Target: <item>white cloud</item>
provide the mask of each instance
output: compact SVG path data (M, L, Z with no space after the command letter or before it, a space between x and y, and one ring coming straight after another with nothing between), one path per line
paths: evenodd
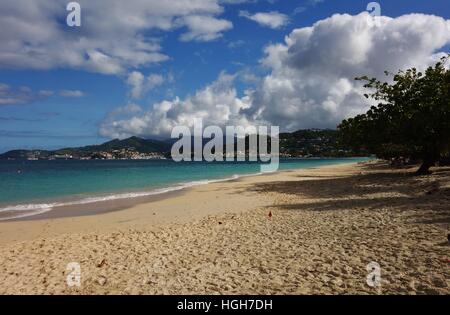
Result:
M354 80L355 77L365 75L383 78L384 69L393 72L413 66L420 68L424 68L433 63L442 55L437 52L450 43L450 20L430 15L412 14L394 18L382 17L379 28L367 22L370 17L367 12L354 16L338 15L319 21L310 27L295 29L286 37L284 43L270 45L265 48L265 55L261 62L270 71L253 90L247 91L245 96L239 98L233 85L234 76L222 74L217 81L183 100L178 98L155 104L147 111L124 118L120 113L108 117L101 127L101 135L115 137L133 135L149 136L158 135L168 136L173 126L180 124L191 125L194 118L203 118L206 123L222 126L228 124L238 124L242 125L268 123L280 126L282 130L290 131L303 128L334 128L342 119L366 111L370 103L362 96L364 92L360 82Z
M54 91L48 90L41 90L37 93L41 96L48 97L54 95Z
M164 83L165 80L163 76L158 74L152 74L147 77L147 84L149 89L152 89Z
M35 93L28 87L24 86L17 88L13 88L6 84L0 83L0 105L21 105L30 103L39 99L46 96L39 93Z
M263 26L275 29L281 28L289 23L289 17L286 15L275 11L269 12L260 12L252 14L246 11L240 11L239 16L244 17L250 20L254 21Z
M2 105L19 104L23 102L22 98L19 97L12 92L10 86L6 84L0 83L0 105Z
M279 0L219 0L219 3L222 4L228 4L232 5L237 4L249 3L266 2L273 4L274 3Z
M132 71L129 75L126 82L128 86L129 86L131 90L130 92L130 96L135 99L141 98L145 93L160 85L164 83L165 80L163 76L158 74L152 74L147 77L145 77L142 73L137 71Z
M232 28L233 24L226 20L222 19L218 19L214 17L208 16L195 15L191 15L183 18L181 22L189 27L189 31L181 35L180 39L183 41L211 41L222 37L222 32L226 31Z
M320 3L324 2L324 0L309 0L301 6L298 7L294 9L293 13L292 13L294 16L302 13L308 10L309 7L313 7Z
M228 123L239 125L249 125L248 121L240 114L241 110L249 107L248 98L238 98L237 93L233 85L235 77L226 73L222 73L216 81L183 100L177 97L173 99L154 104L149 110L143 112L134 105L120 108L112 112L103 123L100 128L100 134L107 137L118 138L124 138L133 135L144 136L170 136L172 128L178 125L183 125L192 126L194 118L202 118L205 124L210 124L224 126Z
M82 91L78 90L61 90L59 93L60 96L67 97L76 98L83 97L84 95L84 93Z
M241 47L245 45L247 43L243 40L238 40L234 41L230 41L227 45L228 48L232 49L236 49Z
M36 101L46 99L56 94L51 90L42 90L34 91L30 88L26 86L15 88L3 83L0 83L0 105L22 105L32 103ZM80 97L85 96L83 92L79 90L61 90L58 94L63 97Z
M245 111L249 118L267 120L288 130L317 127L335 127L342 119L365 111L370 104L362 97L363 91L360 82L354 80L355 77L366 75L384 78L384 70L394 72L414 66L422 69L434 62L438 57L435 52L450 43L450 22L436 16L413 14L395 18L381 17L381 26L377 27L367 22L369 16L367 12L356 16L344 15L336 15L316 23L312 26L294 30L285 38L285 43L266 47L266 56L262 61L271 71L252 95L252 107Z
M186 30L181 39L186 40L208 41L221 37L223 32L231 28L231 22L217 18L224 10L217 0L179 0L175 1L145 0L124 1L120 0L80 0L82 25L78 28L71 28L61 21L65 21L67 14L65 0L42 0L38 1L16 0L14 1L0 1L0 68L25 68L38 69L73 68L108 74L124 74L133 69L169 59L162 51L158 39L153 31L170 31L181 28ZM201 21L210 25L201 25Z
M307 10L306 7L302 6L298 6L300 7L295 8L293 12L293 15L295 15L305 12Z
M228 4L240 4L250 2L254 2L254 0L220 0L219 3Z

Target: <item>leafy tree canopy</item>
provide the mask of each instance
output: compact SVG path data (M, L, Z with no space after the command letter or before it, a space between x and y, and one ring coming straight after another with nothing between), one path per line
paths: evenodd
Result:
M372 106L367 113L343 121L338 127L343 142L355 149L365 149L381 158L387 159L394 158L407 158L423 161L418 174L428 173L430 168L442 157L449 154L450 140L450 71L446 66L446 62L450 59L449 55L433 66L429 68L423 73L414 68L399 72L393 76L393 83L383 82L375 78L361 77L355 79L365 82L364 88L370 89L370 93L365 94L365 98L371 98L379 102L377 106ZM386 71L387 76L392 75Z

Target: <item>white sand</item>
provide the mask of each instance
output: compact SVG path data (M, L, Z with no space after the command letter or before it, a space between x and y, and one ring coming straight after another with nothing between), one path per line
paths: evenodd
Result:
M446 237L450 230L450 169L440 169L434 175L418 178L404 170L392 171L376 165L342 165L309 170L301 170L247 178L234 182L217 183L193 188L178 196L141 205L126 210L92 216L36 221L0 222L0 294L56 294L343 294L450 294L450 247ZM66 265L77 261L81 267L81 287L68 287L66 283ZM373 261L381 265L381 287L373 288L366 284L367 264Z

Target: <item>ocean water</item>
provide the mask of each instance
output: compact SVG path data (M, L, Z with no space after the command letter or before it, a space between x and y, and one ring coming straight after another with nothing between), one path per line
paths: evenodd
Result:
M55 160L53 161L0 161L0 220L16 218L38 214L63 206L92 203L102 201L149 196L159 194L216 181L228 180L242 176L260 173L260 164L253 162L184 162L178 163L168 160L90 160L86 161L72 160ZM367 158L349 158L347 159L286 159L281 161L279 170L310 168L328 165L357 162L368 160Z

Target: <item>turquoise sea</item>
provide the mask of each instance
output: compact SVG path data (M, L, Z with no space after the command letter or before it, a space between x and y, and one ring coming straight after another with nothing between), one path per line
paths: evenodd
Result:
M27 161L0 161L0 220L22 217L46 212L58 207L69 205L86 204L102 201L111 201L120 199L141 197L159 194L213 181L232 179L247 175L260 173L260 164L253 162L185 162L177 163L170 160L91 160L85 161L75 160ZM279 170L284 170L317 167L327 165L365 161L369 158L348 158L346 159L286 159L281 161Z

